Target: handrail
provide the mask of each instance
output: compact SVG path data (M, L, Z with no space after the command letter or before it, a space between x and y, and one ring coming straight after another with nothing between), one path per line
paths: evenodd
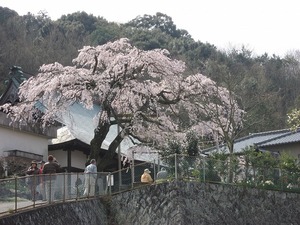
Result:
M141 176L145 168L149 169L155 184L172 180L180 180L205 182L222 183L275 190L300 193L300 173L288 171L278 168L260 168L238 163L233 165L226 161L217 160L209 158L185 156L176 154L166 157L160 158L157 163L153 162L146 162L132 165L117 171L109 172L98 172L96 177L95 184L86 182L94 174L74 173L60 173L48 175L36 175L8 178L0 180L0 216L18 212L24 209L35 208L44 205L70 201L75 201L98 198L103 196L116 194L120 192L132 190L140 187L144 187L146 183L141 183ZM164 167L165 173L164 177L155 173ZM132 174L133 168L135 172ZM93 188L96 187L95 192Z

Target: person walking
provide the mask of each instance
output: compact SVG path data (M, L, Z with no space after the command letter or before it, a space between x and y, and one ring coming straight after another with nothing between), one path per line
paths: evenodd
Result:
M96 161L95 159L91 159L90 162L90 164L86 167L84 172L85 174L85 178L84 191L83 195L86 196L94 196L95 194L95 187L97 175L97 170Z
M144 172L141 177L141 182L144 183L152 183L153 181L153 180L150 174L152 172L148 169L145 169Z
M54 200L55 188L56 175L55 174L60 171L60 166L58 163L54 162L54 157L51 155L49 155L48 158L48 162L45 163L43 167L43 173L45 176L45 184L46 200L50 203Z
M36 190L37 186L39 183L39 177L40 171L38 167L37 166L37 162L32 160L31 165L26 172L27 176L28 174L29 176L27 179L27 184L29 187L31 194L31 198L34 202L36 199L38 194Z

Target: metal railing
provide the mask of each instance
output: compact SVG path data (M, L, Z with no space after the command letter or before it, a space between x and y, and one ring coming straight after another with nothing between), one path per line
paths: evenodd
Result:
M56 173L58 174L17 177L0 180L0 216L4 214L17 212L24 209L37 207L41 205L50 204L59 202L74 201L87 198L93 198L109 194L108 185L109 179L107 181L108 173L87 174L81 173ZM85 180L94 175L97 177L96 182L98 182L94 184L87 182L85 186ZM95 191L93 192L89 191L95 186ZM86 193L84 193L86 188L87 189Z
M88 182L92 176L96 174L72 173L61 173L50 175L44 175L17 177L0 180L0 216L10 213L14 213L24 209L37 207L41 205L70 201L76 201L89 198L95 198L130 190L142 186L151 184L141 182L141 176L146 168L150 169L154 184L176 180L221 183L284 191L290 191L300 193L300 172L268 167L255 167L245 164L245 162L237 161L231 162L227 160L223 161L207 157L194 157L177 154L162 158L157 161L147 162L132 165L127 168L109 173L105 172L101 173L97 173L97 179L92 182ZM163 167L163 176L159 173Z

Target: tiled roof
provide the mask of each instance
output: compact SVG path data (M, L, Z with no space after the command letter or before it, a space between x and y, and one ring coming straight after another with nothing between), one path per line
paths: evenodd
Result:
M257 142L257 146L263 147L268 146L284 144L291 143L300 142L300 129L296 132L290 132L286 134L276 138L271 139L258 143Z
M277 130L265 132L263 132L251 134L245 137L238 139L234 142L234 153L239 153L243 151L246 147L256 146L259 147L289 143L294 142L300 142L300 129L296 132L292 132L292 131L288 129L285 129L281 130ZM228 150L227 146L223 145L219 146L220 147L215 146L204 150L202 152L207 154L208 153L214 152L218 150L218 149L223 151L228 152Z
M7 86L5 91L4 92L0 97L0 105L2 105L6 103L11 103L13 104L19 100L18 93L19 87L22 82L31 76L31 75L22 71L21 67L14 66L10 68L9 76L10 78L7 82Z

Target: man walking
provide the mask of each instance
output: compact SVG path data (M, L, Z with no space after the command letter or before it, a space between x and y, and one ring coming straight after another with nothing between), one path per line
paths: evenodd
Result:
M54 157L51 155L49 155L48 158L48 162L45 163L43 169L43 174L45 174L45 179L46 183L45 184L46 198L49 203L50 203L54 200L55 186L56 177L56 173L60 171L60 166L58 163L54 162Z
M96 161L95 159L91 159L90 164L86 167L84 172L85 174L85 183L84 187L85 187L83 195L86 196L94 196L95 194L95 186L97 175L97 170Z

